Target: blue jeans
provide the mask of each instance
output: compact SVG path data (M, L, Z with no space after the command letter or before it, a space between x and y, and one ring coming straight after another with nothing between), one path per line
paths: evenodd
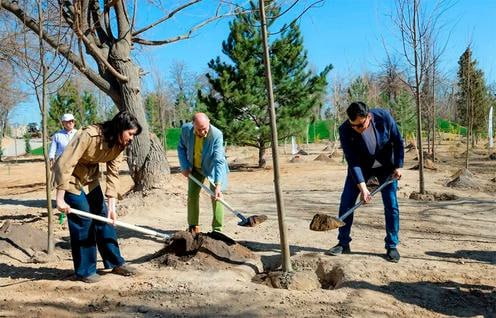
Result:
M69 213L68 218L72 254L75 272L78 277L86 277L96 273L97 253L97 246L103 260L104 268L108 269L123 265L125 261L120 253L114 226L107 223L79 216L75 214ZM64 198L67 204L73 208L100 216L107 217L107 208L101 188L98 186L86 195L83 191L78 195L66 192Z
M398 234L399 232L399 209L396 192L397 192L397 182L396 180L381 190L382 200L384 205L385 221L386 227L385 248L395 248L399 242ZM349 175L348 175L345 182L343 193L342 192L339 212L339 216L345 214L349 209L355 205L360 192L354 179ZM338 240L340 245L348 245L352 240L350 235L354 213L352 213L343 221L347 224L339 229ZM388 175L383 173L372 173L371 175L365 176L366 180L371 176L376 176L381 184L387 179Z

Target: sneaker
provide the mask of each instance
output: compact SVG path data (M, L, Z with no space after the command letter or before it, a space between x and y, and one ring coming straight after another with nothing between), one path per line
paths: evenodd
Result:
M124 264L124 265L114 267L111 272L114 274L124 276L133 276L137 274L136 269L128 265Z
M337 245L329 249L325 254L335 256L343 254L349 254L351 253L350 246L349 244L345 245L337 244Z
M388 248L387 251L386 256L386 260L397 263L400 259L400 255L397 249L395 248Z
M196 225L197 226L193 225L190 225L188 229L189 232L193 234L199 234L201 231L200 226Z
M86 283L90 284L99 282L102 278L99 274L95 273L94 274L84 277L78 277L79 280Z

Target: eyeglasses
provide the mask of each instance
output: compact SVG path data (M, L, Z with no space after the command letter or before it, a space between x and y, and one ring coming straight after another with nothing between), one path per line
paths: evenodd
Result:
M353 124L350 122L351 127L355 128L360 129L364 128L366 124L369 117L368 115L361 123L357 124Z
M74 120L70 120L68 121L62 121L64 122L69 123L73 123L76 121Z

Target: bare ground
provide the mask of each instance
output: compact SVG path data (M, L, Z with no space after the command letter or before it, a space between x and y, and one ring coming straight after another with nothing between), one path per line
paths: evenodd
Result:
M73 280L67 225L55 223L56 250L54 256L47 258L42 252L47 224L43 162L34 158L16 164L0 163L0 228L10 221L10 232L0 237L0 316L72 317L76 316L99 317L225 316L366 317L441 317L448 316L471 317L496 317L496 215L495 188L496 162L489 160L483 151L472 154L470 170L479 189L445 186L463 165L463 146L453 143L437 147L440 153L435 170L425 169L426 189L433 193L456 195L457 199L445 201L409 199L411 193L418 190L418 171L405 169L399 192L401 223L399 251L402 257L398 265L384 260L384 220L381 200L377 197L374 202L357 210L353 230L352 254L338 257L327 256L323 253L336 243L337 231L315 232L309 231L309 223L315 213L329 213L336 216L346 169L338 149L330 159L316 160L326 145L313 145L296 160L282 153L281 179L284 196L287 230L293 267L300 280L286 289L273 288L267 281L270 272L277 272L281 263L280 244L271 169L258 169L251 166L256 162L255 151L244 148L229 149L228 155L234 169L230 175L230 186L224 197L230 204L249 215L266 214L270 219L255 228L239 227L235 217L226 210L224 233L254 253L254 260L249 262L216 257L210 253L187 259L177 259L173 263L155 255L165 247L165 240L119 228L118 233L122 253L140 272L140 276L128 278L105 273L103 281L92 285ZM170 234L186 228L186 179L176 172L171 177L165 190L148 193L145 197L131 193L120 204L120 220ZM203 195L201 219L203 233L210 231L211 213L209 198ZM406 168L416 165L413 151L407 154ZM177 155L169 151L170 166L177 167ZM132 181L124 171L124 188L129 189Z

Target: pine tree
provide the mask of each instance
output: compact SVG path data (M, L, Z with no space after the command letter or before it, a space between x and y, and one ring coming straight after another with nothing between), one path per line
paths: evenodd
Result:
M485 131L487 126L487 117L489 106L489 92L485 82L483 71L477 68L477 61L473 59L470 47L468 47L459 59L458 82L457 105L457 118L460 123L467 126L468 129L472 131L472 134L479 135Z
M60 120L61 116L66 113L70 113L74 115L76 122L75 128L95 124L103 119L98 117L98 107L96 99L92 93L85 91L80 95L75 85L70 81L68 81L58 90L56 95L51 98L48 116L48 130L50 135L61 129Z
M349 100L349 102L361 101L367 104L368 104L368 98L369 88L367 84L362 78L363 77L357 77L351 84L347 91Z
M230 33L227 40L222 43L223 52L231 62L222 61L220 57L211 60L208 65L212 72L206 75L211 89L206 93L199 91L199 100L211 115L212 122L223 131L227 142L240 145L256 147L259 151L259 166L265 166L265 151L271 144L270 126L264 74L262 41L256 6L252 1L250 13L238 13L230 25ZM312 109L322 104L327 81L326 77L333 66L328 66L319 74L313 74L308 68L307 54L304 49L302 36L298 26L294 23L285 27L278 37L270 43L272 72L278 131L281 140L290 136L302 134L312 116ZM274 4L267 12L268 28L272 26L281 9Z

